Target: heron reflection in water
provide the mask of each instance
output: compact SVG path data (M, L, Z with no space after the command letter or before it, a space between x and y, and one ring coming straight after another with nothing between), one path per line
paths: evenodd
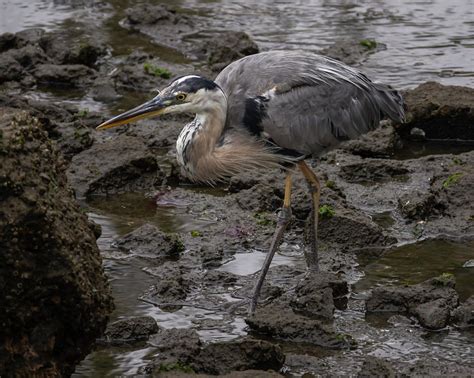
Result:
M306 179L312 200L311 230L309 251L305 254L308 269L313 272L319 271L317 235L320 192L320 184L315 174L305 162L306 158L319 155L336 146L342 141L355 138L377 127L381 119L385 117L401 123L405 117L403 100L400 94L389 86L373 82L361 72L338 61L316 54L298 51L269 51L245 57L227 66L213 81L197 75L189 75L175 79L153 99L99 125L98 130L107 129L145 118L172 113L192 113L196 115L193 121L183 128L177 140L177 160L185 175L193 181L213 184L245 171L253 171L259 168L269 169L282 168L286 171L284 199L271 245L254 290L249 309L250 314L254 313L262 285L272 260L291 217L290 199L294 166L298 167Z

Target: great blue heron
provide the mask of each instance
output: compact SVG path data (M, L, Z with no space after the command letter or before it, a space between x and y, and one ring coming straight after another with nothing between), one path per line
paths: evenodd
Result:
M243 171L280 167L286 170L284 200L270 248L254 290L250 305L250 313L254 312L264 279L291 216L290 197L292 183L290 167L298 166L307 181L312 199L311 249L305 255L308 268L312 271L319 271L317 236L320 191L320 184L315 174L304 161L309 155L318 156L345 140L354 138L375 128L384 116L398 122L404 122L404 103L399 93L387 85L374 83L359 71L333 59L311 53L296 51L271 51L245 57L227 66L214 81L195 75L184 76L174 80L153 99L103 123L97 129L102 130L165 113L196 113L194 120L183 128L177 140L177 160L186 176L195 181L213 184Z

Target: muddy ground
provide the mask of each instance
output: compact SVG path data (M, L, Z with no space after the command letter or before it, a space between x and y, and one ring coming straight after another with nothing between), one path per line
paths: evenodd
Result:
M258 51L258 45L242 32L190 33L203 25L204 20L192 11L182 12L160 6L138 5L112 20L124 30L138 37L144 48L123 55L112 41L95 29L81 30L80 39L73 33L57 33L36 29L0 36L0 106L4 109L24 109L39 120L41 127L61 150L67 166L67 177L79 201L94 210L130 192L139 193L156 213L169 206L179 208L194 226L183 231L169 223L160 228L146 217L135 216L135 229L110 241L106 260L123 260L147 274L150 285L136 296L136 306L143 302L161 312L173 314L187 308L205 311L205 315L188 327L164 327L152 317L122 313L98 341L98 351L143 350L145 344L149 354L136 372L149 375L226 374L233 376L319 375L348 374L364 376L385 375L474 374L474 362L460 351L472 340L473 310L472 287L458 294L453 276L449 272L430 279L389 286L376 283L361 295L353 287L364 274L363 261L376 261L402 245L441 240L474 245L474 206L472 190L474 183L474 89L427 83L404 93L409 111L406 125L383 124L379 129L309 162L323 182L319 232L322 273L310 276L305 272L303 252L310 201L303 179L296 179L292 207L294 219L280 251L300 262L271 267L256 315L246 318L245 309L234 304L250 295L258 267L253 266L249 274L237 274L226 269L231 263L267 249L283 198L283 172L256 172L233 177L225 184L211 190L189 183L180 173L174 158L174 141L189 117L179 116L148 120L107 132L97 132L93 129L114 111L123 110L147 98L149 93L180 74L195 72L212 77L230 61ZM441 331L445 338L458 334L462 346L447 357L441 352L414 351L415 359L382 353L375 346L400 338L415 345L425 338L439 337ZM379 50L348 40L323 52L353 64L363 65L364 57ZM63 101L55 93L74 91L106 111L95 111ZM210 343L203 335L209 328L227 337ZM148 47L154 43L173 51L174 60ZM387 319L382 330L370 321L379 315ZM435 140L441 140L437 153L425 152ZM460 147L443 154L454 143ZM238 323L241 335L232 334Z

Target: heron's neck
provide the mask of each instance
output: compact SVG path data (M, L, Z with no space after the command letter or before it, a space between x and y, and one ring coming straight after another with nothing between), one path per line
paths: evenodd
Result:
M187 177L194 181L205 182L212 184L244 171L262 168L278 167L285 159L282 154L277 154L262 141L251 135L240 132L236 130L223 133L227 114L227 102L224 93L218 105L209 106L206 111L200 111L192 122L184 127L177 140L177 159Z
M222 135L226 121L227 109L227 101L225 95L221 92L214 95L212 104L205 104L196 115L193 121L185 126L178 137L177 142L177 158L178 162L182 167L186 175L190 178L197 181L212 181L210 171L214 168L205 166L205 162L212 158L217 144Z

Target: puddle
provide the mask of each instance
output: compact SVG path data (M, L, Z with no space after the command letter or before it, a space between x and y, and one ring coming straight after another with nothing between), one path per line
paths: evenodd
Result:
M471 151L474 149L474 141L415 141L403 140L403 147L395 151L394 155L390 158L401 160L414 159L429 155L450 154L456 155Z
M415 284L444 273L452 273L456 279L456 288L462 301L474 293L474 287L473 283L474 269L463 266L467 260L474 259L474 241L461 242L444 240L426 240L415 244L409 244L393 249L375 261L359 261L364 268L365 277L355 284L354 291L359 292L366 290L376 285L391 284Z

